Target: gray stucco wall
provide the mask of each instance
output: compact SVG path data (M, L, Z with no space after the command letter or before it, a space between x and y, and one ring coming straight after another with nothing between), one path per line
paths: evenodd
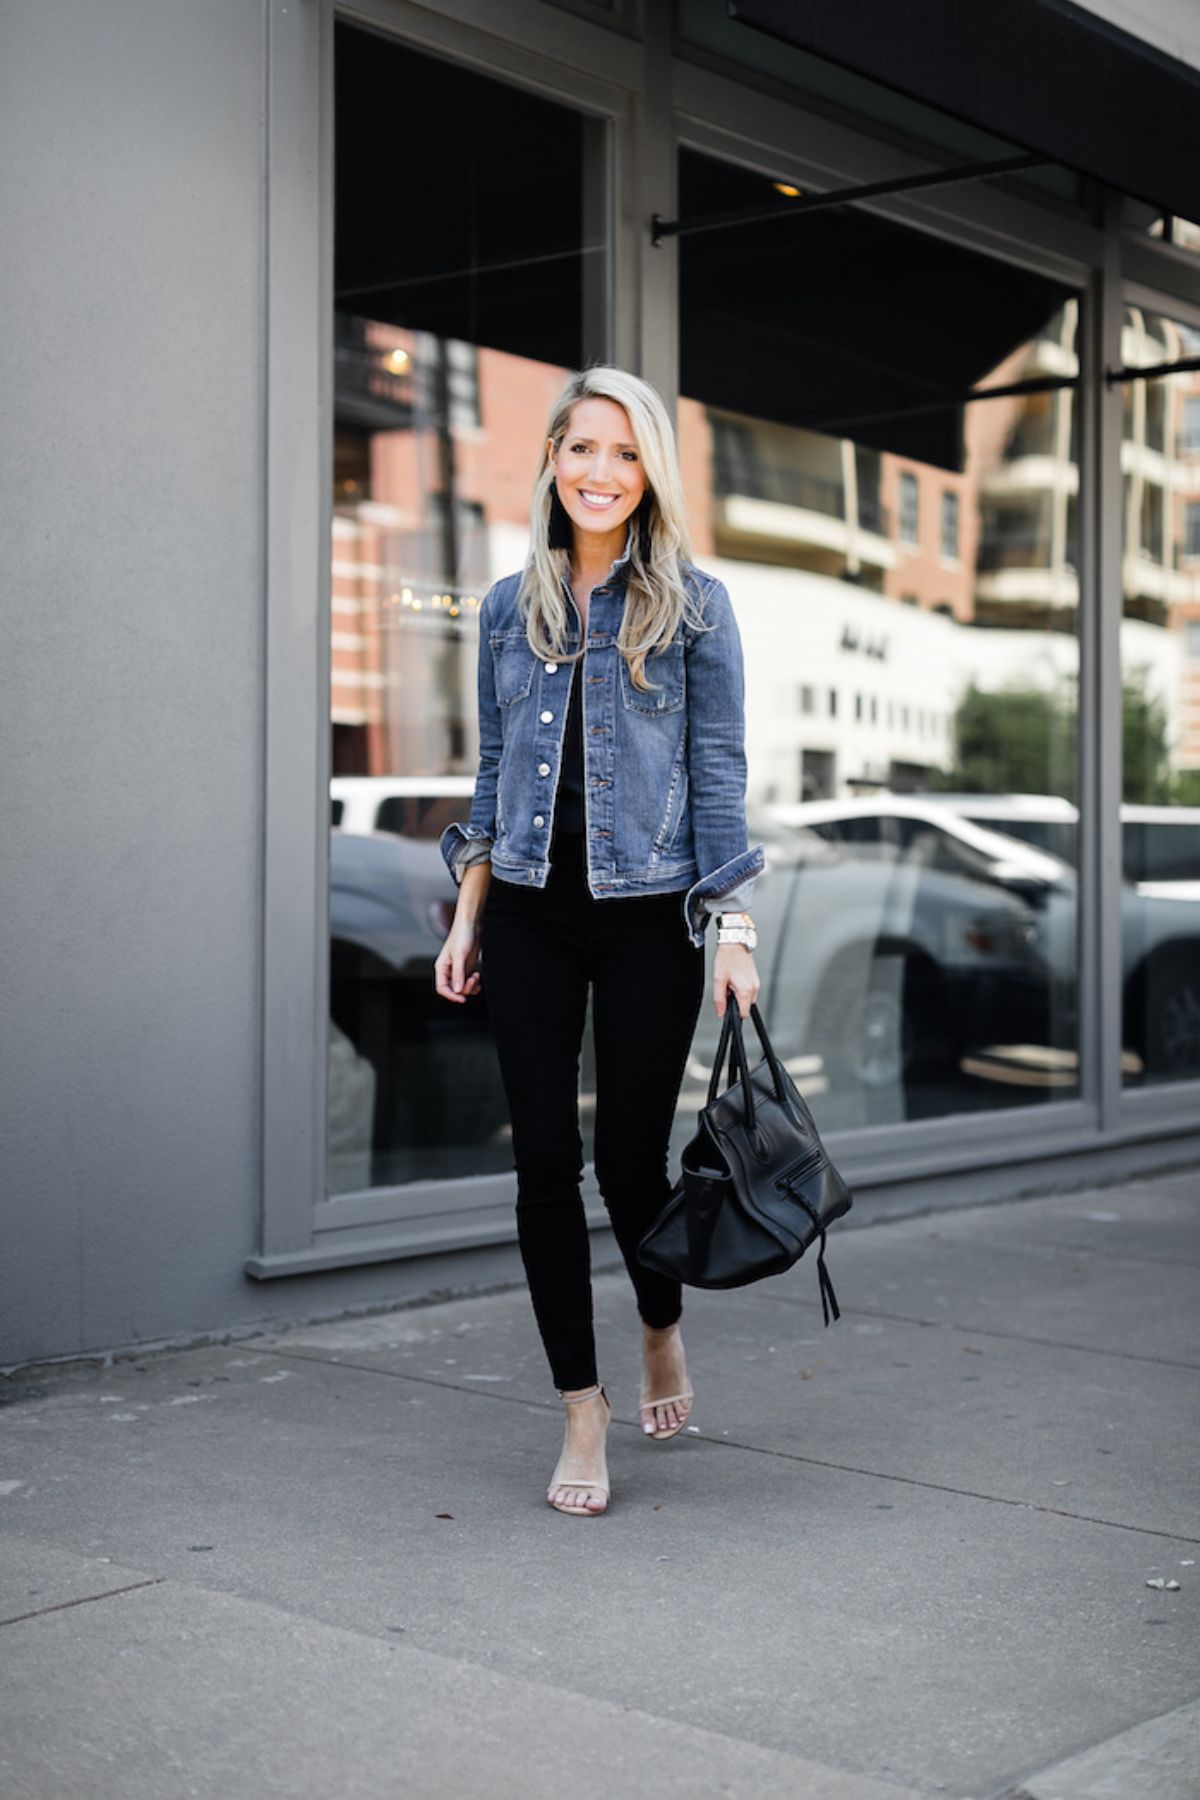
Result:
M5 1217L0 1361L143 1339L229 1315L257 1208L261 786L263 5L257 0L205 0L202 6L147 0L7 0L0 29L0 188L5 225L0 290L5 371L0 463L4 514L2 708L3 852L0 858L0 1183Z

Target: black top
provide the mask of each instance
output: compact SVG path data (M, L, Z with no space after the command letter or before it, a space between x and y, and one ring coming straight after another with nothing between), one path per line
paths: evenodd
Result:
M555 829L583 834L586 826L584 794L584 766L582 712L582 660L572 665L567 717L563 743L562 760L556 804Z

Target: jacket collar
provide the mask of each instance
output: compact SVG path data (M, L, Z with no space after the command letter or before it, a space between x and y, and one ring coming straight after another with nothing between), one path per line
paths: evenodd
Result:
M627 526L627 534L624 548L622 552L613 562L610 567L608 580L619 569L628 564L632 553L634 537L634 525L631 518Z
M596 586L604 587L615 580L623 585L627 577L628 566L632 553L634 538L634 523L631 518L627 526L627 533L624 548L620 555L613 560L606 575ZM564 589L569 593L570 587L568 574L565 570L561 578Z

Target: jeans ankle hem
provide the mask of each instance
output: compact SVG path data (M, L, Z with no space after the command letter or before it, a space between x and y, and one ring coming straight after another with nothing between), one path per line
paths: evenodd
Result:
M557 1376L552 1376L556 1389L560 1393L586 1389L600 1385L598 1374L594 1373L581 1379L573 1379L559 1380Z

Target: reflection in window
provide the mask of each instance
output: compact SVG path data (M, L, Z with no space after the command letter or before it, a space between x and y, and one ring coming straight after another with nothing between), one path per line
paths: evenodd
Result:
M951 491L944 491L941 500L941 554L945 560L956 560L958 555L958 537L959 495Z
M902 543L915 546L919 541L919 485L916 475L908 471L902 471L898 477L899 513L899 536Z
M1200 465L1195 433L1200 412L1200 371L1182 370L1125 386L1122 461L1125 478L1122 651L1122 918L1123 1074L1127 1085L1142 1085L1200 1077L1200 667L1200 574L1190 560L1200 554ZM1146 366L1197 355L1200 334L1174 320L1130 307L1123 323L1122 363Z
M1200 395L1185 395L1182 400L1182 423L1180 435L1180 454L1186 456L1200 456Z
M1177 215L1161 213L1148 204L1125 197L1124 204L1126 221L1129 228L1193 254L1200 253L1200 223Z
M746 656L749 794L756 836L772 849L753 907L776 974L764 991L772 1036L833 1127L1054 1101L1077 1094L1077 868L1047 841L1072 832L1077 794L1077 299L1068 289L846 208L788 219L782 198L775 219L681 240L681 433L697 559L730 587ZM746 205L773 207L770 180L686 150L681 157L681 213L690 217ZM828 710L770 706L781 667L830 696ZM987 400L971 394L1050 376L1066 385Z
M478 606L491 581L524 563L534 460L549 405L603 322L604 248L598 221L599 129L564 108L342 22L336 24L336 195L331 695L332 768L329 1192L512 1169L508 1115L482 997L454 1009L434 994L431 969L452 917L456 892L437 845L443 826L469 811L477 762L475 686ZM582 1072L584 1125L591 1086L589 1033ZM439 182L418 179L436 145Z

